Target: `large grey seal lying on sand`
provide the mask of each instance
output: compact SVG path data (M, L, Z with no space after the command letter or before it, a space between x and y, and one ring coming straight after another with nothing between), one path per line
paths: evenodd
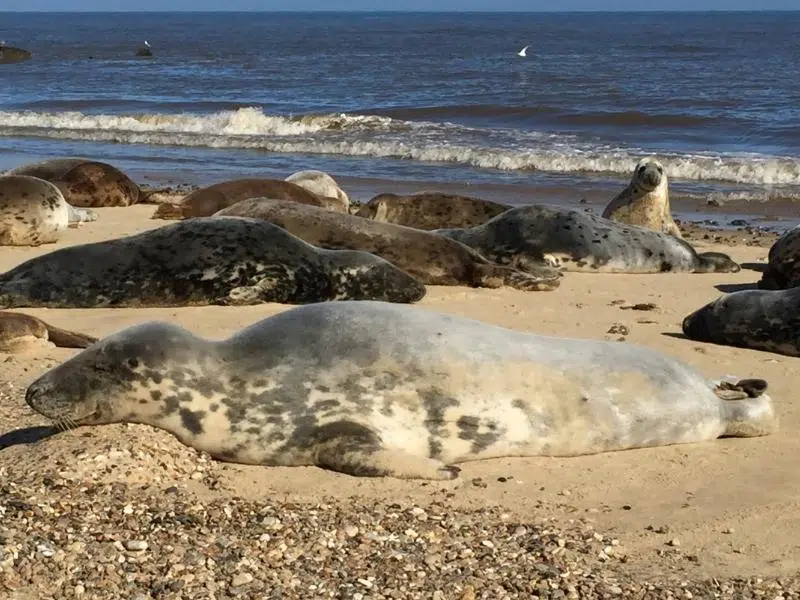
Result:
M27 261L0 276L0 307L131 307L224 304L255 304L263 302L301 303L342 299L377 299L398 302L413 302L425 296L424 285L388 262L366 252L323 250L308 244L278 227L260 220L232 217L214 217L188 220L120 239L64 248Z
M523 290L552 290L560 284L561 272L549 267L540 267L535 275L491 263L469 247L450 239L427 232L397 225L373 221L356 216L292 202L259 198L246 200L221 211L217 215L241 216L263 219L283 228L307 242L323 248L359 250L369 252L383 258L427 284L436 285L467 285L479 287L498 287L503 284Z
M793 356L800 356L800 286L779 291L755 290L744 290L724 295L684 318L682 328L685 335L693 340L773 352Z
M450 194L431 192L424 192L405 196L388 193L379 194L358 209L357 215L365 218L402 225L424 230L430 230L444 228L467 228L482 224L512 207L510 206L476 198Z
M686 242L667 234L636 226L619 223L580 211L544 205L533 205L511 209L482 225L469 229L447 229L434 231L470 245L489 260L526 270L528 265L540 265L544 263L563 266L567 271L629 273L686 272L736 272L741 268L725 254L713 252L698 253Z
M323 207L332 210L341 210L341 204L338 200L323 198L294 183L282 180L250 178L227 181L199 189L189 194L176 204L165 203L160 205L152 216L153 219L178 219L209 216L240 201L256 197L264 197Z
M762 289L773 290L785 289L800 286L800 226L796 226L780 236L770 248L768 256L768 264L757 286Z
M662 164L653 157L648 157L640 160L636 165L629 185L607 205L601 217L619 222L648 228L682 238L680 230L672 217L669 199L668 179Z
M11 170L8 174L33 176L49 181L58 187L70 204L80 207L111 207L128 206L143 201L146 195L125 173L108 163L82 158L64 158L48 160L23 166Z
M0 352L7 352L11 353L24 352L37 346L41 347L52 346L75 348L86 348L98 339L84 334L61 329L53 326L42 320L28 314L6 311L0 311Z
M265 319L220 342L202 339L171 323L144 323L108 337L35 380L26 391L26 401L36 412L67 426L137 421L165 429L186 444L220 459L241 463L290 466L313 465L355 475L452 480L460 470L453 463L508 456L572 456L635 448L707 441L723 436L761 436L773 432L778 424L762 379L716 384L675 359L632 344L539 336L432 311L377 302L309 304Z
M316 195L327 200L333 200L338 201L339 205L336 210L340 212L349 213L350 202L349 197L345 191L341 189L335 179L325 172L317 170L303 170L295 173L286 178L286 181L296 184L306 189Z
M61 232L72 224L96 219L95 212L83 209L77 209L68 204L59 188L47 181L35 177L16 175L0 176L0 245L33 246L55 242L60 238Z

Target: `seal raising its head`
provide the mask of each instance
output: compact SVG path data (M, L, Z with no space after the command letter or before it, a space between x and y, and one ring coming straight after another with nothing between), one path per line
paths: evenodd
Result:
M682 239L646 228L615 222L585 212L544 205L533 205L511 209L482 225L469 229L448 229L435 231L471 246L488 259L525 270L527 265L540 265L544 263L563 267L568 271L632 273L687 272L736 272L741 268L725 254L713 252L697 253L694 248Z
M84 158L63 158L44 161L15 168L9 174L34 176L48 181L56 185L62 192L66 200L75 207L105 207L128 206L141 201L144 195L138 186L123 172L109 164Z
M408 274L380 258L365 252L324 250L311 245L276 226L260 220L234 217L215 217L188 220L120 239L64 248L27 261L0 276L0 307L60 307L65 308L175 306L218 304L255 304L265 302L301 303L343 299L375 299L396 302L415 302L425 295L424 285Z
M327 173L317 170L304 170L295 173L286 178L286 181L293 183L302 187L322 198L330 199L338 203L337 211L342 212L349 213L350 200L346 192L340 188L337 182Z
M776 240L769 251L768 264L758 284L759 288L770 290L780 290L800 286L800 226L796 226L786 232Z
M491 263L472 249L454 240L428 232L392 224L373 221L356 216L292 202L258 198L242 201L216 214L259 218L275 224L304 240L321 248L359 250L369 252L383 258L427 284L438 285L466 285L478 287L497 287L505 285L528 291L552 290L560 285L561 272L550 267L541 267L534 273L525 273L512 268Z
M23 352L36 347L51 346L74 348L86 348L98 339L84 334L61 329L53 326L40 319L27 314L7 311L0 311L0 352L6 352L10 353Z
M653 157L640 159L635 168L629 185L607 205L602 214L602 217L623 223L645 227L681 238L680 229L672 218L669 200L668 179L662 164Z
M189 194L176 204L165 203L160 205L153 215L152 219L178 219L209 216L236 203L250 198L261 197L284 200L336 210L341 210L341 204L338 200L320 197L297 184L284 180L251 178L226 181L199 189Z
M755 290L745 290L727 294L701 308L684 319L682 328L685 335L693 340L773 352L793 356L800 356L800 286L779 291Z
M633 448L707 441L723 436L761 436L776 430L776 418L763 380L746 380L716 385L679 361L642 347L612 342L545 337L412 307L376 302L310 304L269 317L220 342L201 339L175 325L155 322L135 326L104 339L36 380L27 388L26 401L37 412L60 423L72 425L130 422L146 423L170 431L184 443L220 459L239 463L289 466L314 465L354 475L436 479L454 479L459 469L451 465L470 460L515 456L572 456Z
M389 193L379 194L358 209L357 215L369 219L397 224L424 230L447 228L467 228L482 224L512 207L510 206L476 198L450 194L431 192L423 192L407 196L401 196Z

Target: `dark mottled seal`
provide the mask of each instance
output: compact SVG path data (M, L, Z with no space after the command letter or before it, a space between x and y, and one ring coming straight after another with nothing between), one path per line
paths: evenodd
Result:
M800 286L800 225L787 231L776 240L769 250L768 259L768 264L758 284L759 288L769 290L780 290Z
M145 195L136 183L120 170L108 163L82 158L60 158L26 165L13 169L9 174L34 176L51 182L61 190L65 198L71 205L81 207L111 207L128 206L143 201Z
M467 228L482 224L494 217L508 210L510 206L472 197L433 192L424 192L405 196L388 193L379 194L360 207L356 214L365 218L402 225L424 230L430 230L444 228Z
M249 178L226 181L196 190L185 197L177 204L164 203L159 206L153 215L153 219L176 219L211 216L221 210L243 200L256 197L264 197L323 207L332 210L342 210L340 201L319 196L297 184L285 180Z
M640 160L635 167L630 182L627 187L608 204L602 213L602 217L619 222L648 228L682 238L680 230L672 217L669 199L668 178L662 164L653 157L647 157Z
M683 321L682 328L685 335L692 340L772 352L793 356L800 356L800 286L784 290L777 291L759 290L747 290L726 294L689 315Z
M489 260L526 270L528 265L549 264L570 271L628 273L693 272L737 272L741 268L725 254L713 252L697 253L693 247L683 240L650 229L615 222L586 212L545 205L532 205L511 209L482 225L469 229L448 229L434 231L470 245Z
M278 227L260 220L232 217L214 217L188 220L124 238L64 248L30 260L0 276L0 307L132 307L222 304L255 304L263 302L301 303L343 299L377 299L395 302L414 302L425 296L425 287L418 280L382 259L364 252L323 250L309 244Z
M763 436L777 429L777 421L763 380L714 383L673 358L631 344L540 336L413 307L376 302L339 302L307 305L262 320L219 342L202 339L175 325L152 321L111 335L40 377L27 388L26 401L36 412L65 425L141 422L170 431L185 444L224 460L250 464L297 466L314 465L354 475L436 479L454 479L460 462L510 456L571 456L634 448L706 441L723 436Z
M561 272L549 267L540 267L535 275L491 263L469 247L454 240L428 232L392 224L373 221L349 214L333 212L322 208L285 201L264 199L251 199L236 204L216 214L223 215L251 217L265 220L281 227L309 243L327 249L345 249L366 251L381 257L414 276L424 283L434 285L468 285L478 287L496 287L504 285L530 291L555 289L560 283Z
M33 316L21 313L6 311L0 311L0 352L7 352L12 353L23 352L36 347L51 346L74 348L86 348L98 339L81 333L61 329Z

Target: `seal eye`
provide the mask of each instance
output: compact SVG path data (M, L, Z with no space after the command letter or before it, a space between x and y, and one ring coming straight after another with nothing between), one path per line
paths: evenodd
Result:
M642 165L638 167L638 173L644 173L645 169L646 171L646 166L644 165Z
M657 165L657 169L659 173L663 173L663 167L661 165Z
M130 359L126 359L125 364L128 368L134 369L138 367L139 365L139 361L135 358L128 358Z

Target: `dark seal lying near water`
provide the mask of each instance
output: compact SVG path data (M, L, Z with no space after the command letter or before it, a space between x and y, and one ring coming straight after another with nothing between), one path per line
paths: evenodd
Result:
M260 220L234 217L217 217L187 220L124 238L64 248L27 261L0 276L0 307L60 307L65 308L179 306L217 304L255 304L265 302L300 303L346 299L376 299L394 302L415 302L425 295L424 285L385 260L364 252L324 250L313 246L274 225Z
M125 422L145 423L169 431L185 444L223 460L249 464L294 466L313 465L354 475L433 479L455 479L460 462L510 456L572 456L635 448L707 441L723 436L757 437L777 430L777 420L763 380L712 382L679 361L643 347L613 342L545 337L422 309L377 302L318 303L289 310L255 323L223 341L204 340L173 323L147 322L111 335L35 380L26 391L26 403L41 415L70 426Z
M766 351L792 356L800 356L800 286L784 290L777 291L759 290L745 290L727 294L701 308L685 318L682 325L683 333L692 340Z
M685 241L664 233L641 227L620 223L580 211L545 205L533 205L511 209L482 225L468 229L446 229L433 231L469 245L490 260L525 270L531 265L549 264L562 267L568 271L627 273L693 272L699 273L740 271L740 267L727 255L714 252L699 253Z
M780 236L770 248L768 256L768 264L758 284L759 288L769 290L779 290L800 286L800 226L796 226Z
M345 249L366 251L383 258L427 284L436 285L466 285L480 287L497 287L505 285L528 291L554 289L560 285L561 272L549 267L540 267L534 275L491 263L469 247L448 238L408 227L373 221L349 214L333 212L322 208L284 201L257 198L243 201L221 211L216 215L241 216L263 219L281 227L309 243L328 249Z
M425 230L445 228L466 228L481 224L509 209L510 206L476 198L435 192L422 192L412 195L402 196L390 193L379 194L360 207L356 214L361 217Z

